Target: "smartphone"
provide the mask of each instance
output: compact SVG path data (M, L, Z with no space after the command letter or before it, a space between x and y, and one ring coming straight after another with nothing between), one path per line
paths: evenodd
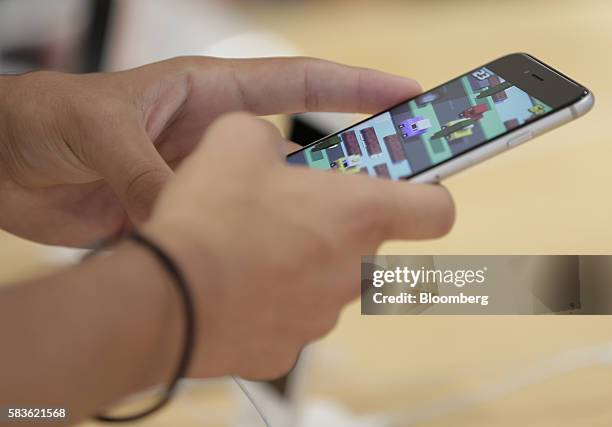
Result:
M594 96L588 89L530 55L523 53L516 53L502 57L346 129L317 141L289 155L286 161L317 169L334 170L350 174L362 173L393 179L405 179L421 183L437 182L497 154L516 146L587 113L594 105Z

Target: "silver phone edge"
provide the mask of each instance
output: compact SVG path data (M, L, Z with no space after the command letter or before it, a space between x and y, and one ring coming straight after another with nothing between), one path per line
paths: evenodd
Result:
M485 160L516 147L532 139L586 114L594 106L595 100L594 95L590 92L573 104L549 115L523 128L518 129L478 148L461 155L454 159L431 169L408 180L413 183L436 183Z

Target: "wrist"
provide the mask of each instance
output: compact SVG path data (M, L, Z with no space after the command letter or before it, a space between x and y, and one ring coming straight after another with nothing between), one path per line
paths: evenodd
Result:
M116 396L127 395L157 386L164 386L170 381L179 362L185 333L182 309L173 279L149 250L132 242L127 241L122 243L109 255L102 255L91 261L89 268L98 272L96 281L106 287L104 295L108 297L105 308L111 313L103 313L108 320L107 330L113 333L111 348L101 350L113 358L106 363L114 368L106 371L111 380L117 382ZM100 272L104 272L105 277L100 277Z
M111 254L101 254L76 267L46 278L38 279L8 289L0 300L0 336L12 345L3 347L3 363L0 367L0 376L16 402L42 404L52 406L65 406L69 401L71 416L75 422L100 412L130 395L153 387L166 385L172 379L180 359L184 334L184 323L180 300L172 279L146 249L130 242L120 244Z
M122 243L126 254L125 265L135 265L133 282L140 280L140 286L135 291L136 298L143 305L149 304L146 316L142 318L142 327L151 322L153 332L146 344L150 349L144 359L137 361L139 367L144 367L140 377L137 371L135 379L139 389L161 385L165 387L172 378L179 362L183 348L183 343L185 335L184 308L180 301L176 286L175 279L162 265L157 257L148 249L133 242ZM140 363L149 359L152 363L147 367ZM137 325L136 330L141 329Z
M188 374L202 378L222 376L230 373L226 368L227 361L222 357L218 357L218 347L215 343L217 337L224 334L224 329L230 326L226 324L220 324L215 314L218 307L223 304L224 295L223 276L220 260L211 249L213 244L211 241L214 233L210 232L210 240L205 242L198 238L194 232L182 226L178 227L172 224L162 224L149 222L141 228L142 233L161 246L178 266L185 277L193 297L198 324L198 330L194 344L194 355Z
M178 227L171 224L162 224L150 222L141 227L142 232L161 245L177 263L185 274L190 285L194 287L193 291L198 293L202 292L200 288L214 282L218 282L221 278L220 264L218 258L212 250L214 236L210 234L208 239L205 243L190 230L182 226Z

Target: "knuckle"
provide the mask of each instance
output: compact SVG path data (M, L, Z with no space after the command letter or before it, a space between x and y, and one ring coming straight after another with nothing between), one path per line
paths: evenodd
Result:
M314 57L306 56L302 56L295 58L296 62L299 66L307 69L310 67L318 67L323 66L327 64L331 64L331 62L323 59Z
M126 182L125 191L126 197L131 198L138 199L145 195L161 188L163 182L165 181L166 173L157 167L149 165L145 165L140 171L134 173L134 175Z
M224 131L229 130L243 134L247 134L254 133L258 134L262 132L270 132L270 128L266 122L249 113L241 111L237 111L224 114L214 121L210 128L210 132L214 133L218 131Z
M338 64L334 62L324 59L315 57L307 56L301 56L295 58L298 64L303 67L317 67L334 66L338 66Z
M316 85L312 85L312 70L320 67L323 62L322 60L308 57L300 57L295 60L294 65L300 70L295 73L301 75L303 80L303 108L307 111L316 111L320 109L321 95L316 89Z
M162 62L169 64L177 69L185 71L196 71L201 68L202 65L212 65L212 63L220 63L226 61L226 59L207 56L189 55L180 55L168 59Z
M171 64L171 65L181 69L188 70L197 65L197 57L190 55L180 55L166 60L165 62Z
M151 69L159 69L168 72L185 73L189 75L194 75L197 73L198 67L202 62L207 60L209 58L186 55L181 55L163 60L159 62L148 65ZM143 70L140 68L136 68L129 71L138 71Z

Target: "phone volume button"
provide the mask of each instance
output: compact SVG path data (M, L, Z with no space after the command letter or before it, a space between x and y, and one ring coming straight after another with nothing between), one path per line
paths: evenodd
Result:
M507 147L514 147L523 143L531 139L532 133L527 131L528 132L523 132L517 135L510 138L507 143Z

